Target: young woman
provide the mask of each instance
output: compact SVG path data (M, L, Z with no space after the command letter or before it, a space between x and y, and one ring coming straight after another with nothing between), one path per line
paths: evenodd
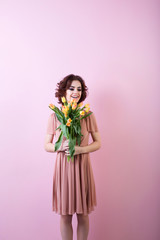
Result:
M77 227L77 240L87 240L89 229L89 219L88 214L93 210L96 205L96 195L94 179L89 153L97 150L101 147L100 133L99 135L96 119L93 112L91 115L81 120L81 132L83 135L81 138L81 142L80 146L75 146L74 161L67 162L67 156L69 152L68 140L64 136L61 146L57 151L53 180L53 187L52 210L61 215L60 222L60 227L61 235L63 240L73 240L72 217L74 213L76 213L78 222ZM87 96L87 88L83 79L79 76L70 74L57 84L57 87L55 95L59 101L58 103L63 104L61 100L63 96L69 101L75 99L78 104L85 100ZM47 152L55 152L53 141L53 138L56 142L61 131L56 131L56 129L60 124L54 112L49 116L44 147ZM93 140L91 144L88 143L89 139L89 134L91 134Z

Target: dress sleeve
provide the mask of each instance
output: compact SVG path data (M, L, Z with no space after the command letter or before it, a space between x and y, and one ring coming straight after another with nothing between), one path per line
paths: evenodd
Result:
M49 116L48 121L46 132L48 134L55 134L56 130L56 122L55 113L53 113Z
M95 116L93 112L92 113L90 116L86 117L87 128L88 132L98 132L98 128Z

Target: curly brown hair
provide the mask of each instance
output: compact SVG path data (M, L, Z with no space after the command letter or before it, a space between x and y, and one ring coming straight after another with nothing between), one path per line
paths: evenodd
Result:
M57 89L56 87L55 97L57 97L59 101L57 102L63 105L62 100L61 102L61 97L65 96L66 95L66 91L71 85L73 80L78 80L81 84L82 88L82 92L80 100L79 99L78 104L83 101L84 101L88 94L88 88L85 84L85 81L82 79L83 78L77 75L72 74L68 75L62 79L58 84L57 82Z

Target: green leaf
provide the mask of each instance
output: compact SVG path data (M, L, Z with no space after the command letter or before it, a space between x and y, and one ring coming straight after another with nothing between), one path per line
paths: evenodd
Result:
M60 126L56 128L56 130L61 129L61 125L63 124L59 125Z
M59 121L59 122L63 123L63 119L62 116L57 113L55 113L57 117L57 118Z
M79 124L77 127L77 131L80 136L81 134L81 126Z
M80 147L81 140L81 136L79 135L78 134L77 139L78 144Z
M73 125L73 127L76 135L78 133L77 129L77 125Z
M86 115L80 118L81 120L87 117L93 113L94 112L91 112Z
M75 114L75 118L80 116L80 112L79 111Z
M69 129L66 125L66 131L67 139L69 139Z
M63 116L63 112L59 110L60 109L56 107L57 112L62 118Z
M61 145L63 137L63 133L62 130L57 141L55 144L55 151L57 151Z
M63 124L62 123L61 128L65 137L68 139L69 136L67 135L69 135L67 130L67 126Z
M70 156L67 156L67 160L69 163L70 159Z
M75 151L76 139L77 138L71 138L70 136L69 141L69 148L70 156L73 157Z

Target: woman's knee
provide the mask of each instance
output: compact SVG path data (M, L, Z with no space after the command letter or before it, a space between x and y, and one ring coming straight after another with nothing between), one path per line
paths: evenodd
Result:
M66 224L71 224L72 222L72 215L61 215L61 221Z
M88 215L78 214L77 215L77 219L79 224L84 224L88 223L89 219Z

